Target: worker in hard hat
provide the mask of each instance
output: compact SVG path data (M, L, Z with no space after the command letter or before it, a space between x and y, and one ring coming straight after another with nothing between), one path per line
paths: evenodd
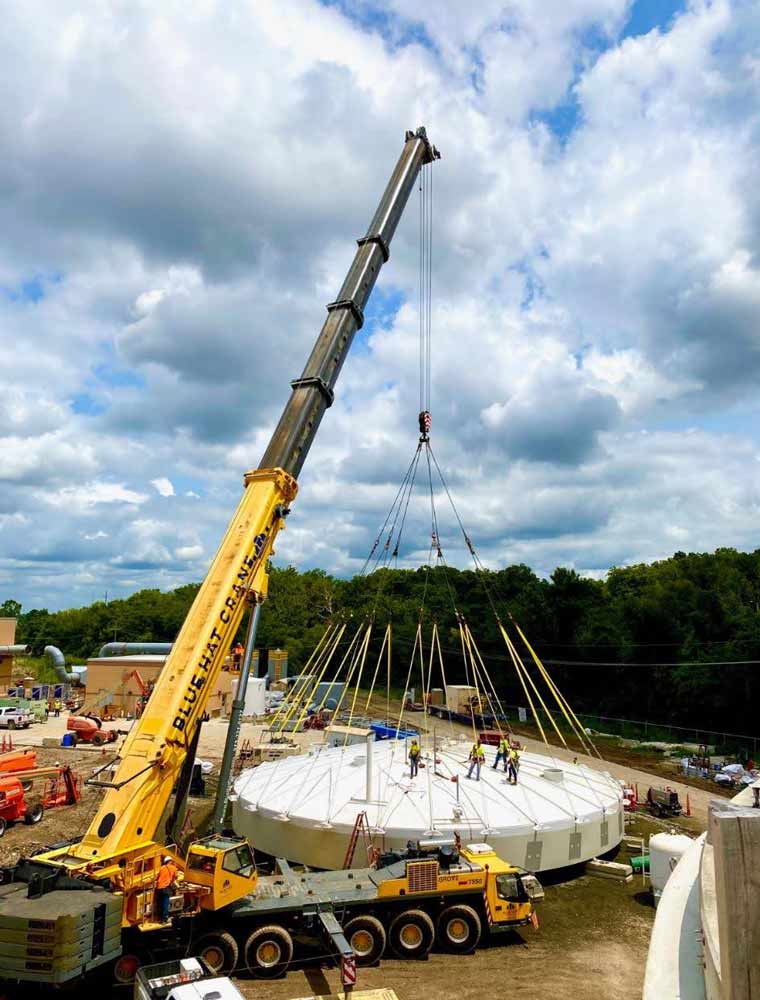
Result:
M232 648L232 660L233 670L240 671L245 650L244 646L238 641Z
M169 912L172 889L178 873L178 869L171 856L165 855L157 876L156 887L156 895L159 908L159 921L165 924L169 922Z
M481 767L485 760L485 752L479 736L471 749L469 757L470 766L468 771L467 778L472 778L473 771L476 771L476 780L480 780Z
M506 738L502 737L499 741L495 761L493 765L493 769L497 769L500 761L503 761L504 771L507 772L507 763L509 748L509 744Z
M507 768L508 780L510 784L517 784L520 761L520 756L519 752L516 748L512 747L509 750L507 760Z
M61 709L61 700L57 698L54 701L54 716L59 718Z
M418 772L420 753L420 746L417 739L412 739L408 754L410 766L410 777L413 778L417 776Z

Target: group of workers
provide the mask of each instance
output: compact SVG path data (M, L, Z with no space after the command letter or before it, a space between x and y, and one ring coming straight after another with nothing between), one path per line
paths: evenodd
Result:
M493 769L497 771L499 763L503 760L504 771L508 776L509 784L517 784L520 759L520 754L518 749L510 744L508 738L502 737L499 741ZM481 768L485 761L485 749L479 736L472 747L469 756L469 768L467 777L471 779L474 771L476 780L480 780Z
M493 769L498 769L499 762L503 761L504 771L507 775L509 784L517 784L520 761L520 754L518 748L512 746L507 738L502 737L499 742ZM481 767L485 762L485 749L479 736L472 746L469 756L469 769L466 778L471 779L475 771L475 780L480 780ZM408 752L408 758L410 766L410 778L414 778L418 774L421 751L419 741L413 737Z

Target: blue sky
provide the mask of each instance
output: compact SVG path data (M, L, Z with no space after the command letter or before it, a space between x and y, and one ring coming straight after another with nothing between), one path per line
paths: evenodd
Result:
M400 150L405 129L425 124L444 158L434 166L433 405L435 445L482 558L492 567L523 561L544 575L560 564L599 577L612 565L659 558L677 549L754 548L760 492L756 403L760 238L756 174L760 85L753 69L760 38L756 8L747 0L692 0L688 3L611 0L356 3L284 0L192 10L173 0L161 11L84 3L76 14L44 0L14 8L0 44L8 95L0 111L0 328L11 361L0 397L0 597L53 608L202 578L239 496L242 474L256 464L354 252ZM416 442L419 239L415 192L302 477L300 494L276 559L347 575L358 571ZM425 561L429 529L423 504L410 506L405 566ZM441 529L450 562L467 564L452 524Z

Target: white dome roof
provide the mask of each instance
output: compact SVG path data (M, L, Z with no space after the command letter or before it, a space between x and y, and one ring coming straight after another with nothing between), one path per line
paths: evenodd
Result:
M233 792L233 826L259 850L315 867L340 868L358 813L365 812L377 846L402 849L408 840L459 833L464 842L486 840L506 861L536 871L574 864L612 849L623 835L622 793L619 783L605 772L522 751L518 785L507 784L502 768L492 770L496 749L488 746L480 781L466 777L469 740L439 740L435 768L431 746L423 750L418 777L410 778L404 741L376 741L371 748L371 769L367 765L368 746L316 747L309 753L265 763L239 774ZM360 843L353 863L359 867L366 863Z

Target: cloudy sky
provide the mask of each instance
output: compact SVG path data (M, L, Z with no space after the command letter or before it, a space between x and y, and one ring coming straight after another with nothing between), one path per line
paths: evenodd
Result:
M91 0L73 5L29 0L6 8L0 44L0 333L0 596L54 609L201 578L239 496L243 471L258 464L270 433L370 217L409 128L424 124L444 156L434 167L433 408L435 448L485 563L496 566L522 560L544 574L560 563L597 576L612 566L720 545L757 548L760 481L757 384L760 370L760 13L756 2L717 0L434 0L240 0L149 3ZM349 575L360 568L416 444L419 209L415 192L301 481L301 493L277 549L277 561ZM428 549L429 529L421 493L407 526L403 565L417 565ZM467 564L449 518L441 518L449 561Z

